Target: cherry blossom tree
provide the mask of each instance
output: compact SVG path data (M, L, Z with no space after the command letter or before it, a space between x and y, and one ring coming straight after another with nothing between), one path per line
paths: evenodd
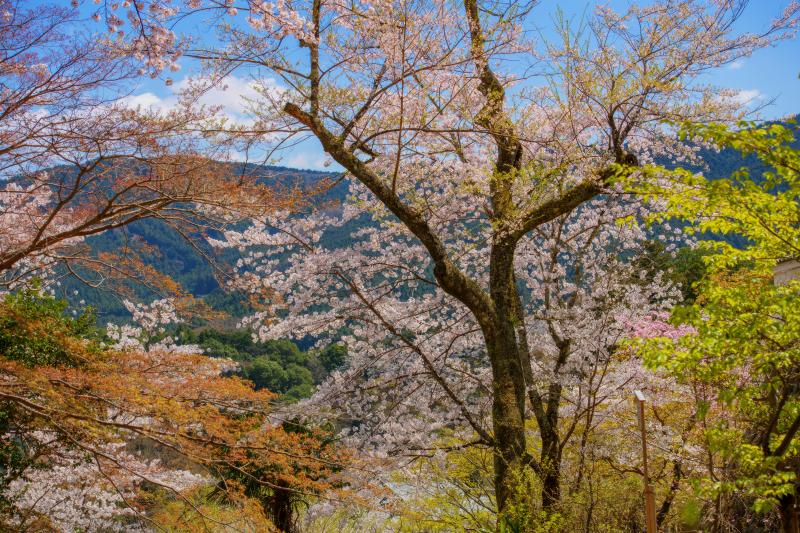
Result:
M265 208L272 196L265 188L255 187L251 180L231 176L231 169L211 160L224 158L192 133L200 122L213 117L214 109L191 107L189 97L167 112L133 107L127 98L130 84L138 78L140 68L128 59L114 54L105 37L94 33L75 8L44 3L34 6L14 0L0 1L0 39L4 50L0 66L0 275L0 284L13 286L57 263L137 273L122 262L90 256L78 244L86 237L145 218L159 218L188 235L220 220L192 206Z
M232 363L192 353L185 347L151 344L146 351L138 345L115 349L104 346L85 319L64 316L63 307L46 294L29 289L5 298L0 304L0 406L2 410L0 448L5 467L0 474L0 521L8 530L46 521L61 529L76 529L92 523L89 530L126 529L124 519L141 524L146 518L135 497L143 484L154 486L191 506L184 491L200 484L217 484L234 507L256 512L255 518L271 516L268 493L278 489L291 495L319 493L334 488L327 477L348 463L339 446L323 440L314 428L291 432L283 427L281 418L271 415L271 392L253 390L252 384L230 374ZM152 306L138 306L134 313L144 328L156 331L162 323L174 321L176 315L169 303L159 302ZM242 479L253 487L248 495L238 489ZM136 447L158 451L157 458L137 451ZM214 519L200 515L200 524ZM234 523L244 517L236 515L229 518ZM173 459L174 465L156 458Z
M267 287L270 293L289 295L277 308L289 310L291 320L270 320L270 311L247 321L262 338L336 334L343 328L351 357L349 368L333 376L302 410L306 413L316 405L318 417L335 414L358 423L350 435L353 443L382 454L407 458L429 453L433 442L456 429L461 441L485 445L480 434L491 435L487 425L491 410L491 370L482 353L479 328L469 314L455 312L445 293L433 291L423 251L405 236L392 220L373 220L370 227L357 226L351 236L355 244L345 248L326 245L324 229L352 223L346 214L337 220L322 217L312 229L308 218L296 219L296 225L288 225L282 216L253 226L243 233L228 232L223 246L253 245L258 250L241 262L238 286L251 290ZM629 198L593 202L538 229L519 244L515 281L525 296L520 312L526 322L525 335L536 348L529 370L529 414L539 426L552 428L551 432L528 437L540 453L531 463L542 477L545 498L559 499L563 449L579 435L584 441L617 411L599 406L608 401L627 403L624 397L634 386L648 391L647 373L635 360L624 364L611 360L618 343L632 331L631 322L664 312L676 301L676 288L658 278L646 279L634 261L648 237L639 224L629 221L647 213L649 208ZM462 260L478 274L484 268L480 254ZM300 234L317 236L302 244L291 236ZM286 269L274 268L277 261L288 258ZM580 472L571 484L580 484Z
M126 451L124 441L102 446L102 454L111 458L86 456L79 450L59 449L42 458L45 462L38 468L30 468L24 475L13 480L5 489L5 495L15 502L15 515L7 526L24 530L40 525L46 525L64 531L148 531L144 523L130 504L137 498L139 488L145 480L179 493L196 486L210 484L211 479L186 470L177 470L165 467L157 460L146 461ZM48 435L40 435L43 440L55 438Z
M106 334L112 342L115 349L122 350L136 350L148 352L180 352L190 354L200 354L204 352L200 346L189 344L178 344L172 336L166 334L166 326L182 323L189 314L183 308L179 314L178 303L185 309L187 302L176 302L176 298L166 298L153 301L148 304L136 303L127 300L123 300L124 307L131 313L133 324L121 324L107 323ZM227 370L234 370L235 365L231 361L231 367Z
M531 42L527 28L543 19L532 3L405 1L356 3L316 0L275 3L132 0L105 19L117 29L132 25L134 37L120 40L119 53L132 53L155 75L175 62L183 51L208 60L220 74L247 67L254 76L279 78L285 90L263 94L253 128L231 132L239 137L274 130L283 134L265 141L275 149L304 135L316 138L330 158L344 168L353 185L351 197L340 214L322 211L301 219L264 217L243 232L226 234L227 245L273 247L281 256L258 251L242 262L240 284L274 299L275 308L250 320L263 336L332 334L346 328L344 339L354 356L347 373L333 377L330 385L355 394L357 430L367 442L379 433L406 448L427 445L419 436L454 427L468 428L476 443L493 448L496 499L500 514L511 512L517 497L516 481L530 467L542 480L542 505L551 509L559 499L557 459L561 439L557 413L562 404L586 393L587 366L602 365L619 334L621 315L657 312L669 305L668 289L656 280L633 284L624 253L641 235L616 224L628 199L616 184L620 177L633 178L656 157L683 160L695 156L663 121L730 120L742 114L735 93L699 83L702 73L729 63L794 32L800 5L793 1L760 34L738 33L734 27L747 1L666 1L631 6L620 13L599 6L584 26L558 21L555 39ZM225 30L220 42L197 47L164 28L193 12L218 14ZM328 227L350 228L351 245L328 249L320 239ZM539 430L537 439L530 439L525 427L531 413ZM102 2L105 12L114 12L112 3ZM348 225L367 220L357 231Z

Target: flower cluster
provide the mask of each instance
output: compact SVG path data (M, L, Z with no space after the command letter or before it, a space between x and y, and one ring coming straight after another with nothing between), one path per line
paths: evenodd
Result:
M120 442L105 445L91 452L67 449L54 450L40 461L39 468L28 469L23 476L14 480L6 487L3 495L14 502L15 510L14 524L23 529L30 522L45 516L49 526L60 531L85 531L89 532L110 531L147 531L146 523L138 514L132 504L142 483L147 482L174 492L181 492L197 486L209 483L209 479L189 471L166 468L157 460L147 461L126 451L126 445Z

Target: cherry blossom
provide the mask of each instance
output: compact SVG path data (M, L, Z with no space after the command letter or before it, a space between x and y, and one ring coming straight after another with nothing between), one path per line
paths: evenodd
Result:
M105 531L149 531L148 527L133 506L140 485L145 481L175 492L180 492L211 482L208 478L189 471L166 468L157 460L144 460L126 451L125 442L106 444L91 455L79 450L57 449L41 459L41 467L28 469L23 476L14 480L6 487L4 495L13 501L15 507L14 524L21 528L42 517L46 517L47 523L56 530L96 532Z
M586 408L610 364L615 345L629 332L629 324L667 311L677 294L662 278L643 279L632 261L646 235L639 222L648 209L658 209L627 196L643 180L655 179L647 165L656 161L697 162L697 149L680 141L672 124L690 120L730 122L747 112L726 90L698 82L704 74L796 33L800 4L793 2L759 33L735 31L743 2L662 1L632 4L617 12L601 5L580 24L557 20L554 39L528 40L530 26L546 19L539 7L475 2L348 2L311 0L241 7L236 14L252 21L202 53L213 72L247 70L257 76L275 76L288 88L280 100L265 97L254 103L258 118L250 132L230 131L232 137L258 140L269 154L310 135L345 172L351 191L342 209L309 209L309 213L258 217L249 228L228 231L213 244L250 249L231 284L272 304L243 322L261 338L314 336L321 343L340 338L352 355L348 368L333 376L303 408L303 413L343 417L348 436L369 451L397 458L428 446L442 432L453 431L466 442L493 448L496 504L501 513L514 508L515 480L529 467L542 480L542 508L553 509L560 499L559 446ZM148 24L210 10L228 19L229 4L173 1L157 3L156 15L136 26L148 36ZM143 58L154 74L174 56ZM268 18L286 7L286 23ZM156 37L154 51L174 38ZM255 137L258 131L281 132L271 138ZM624 388L622 374L608 381ZM347 247L330 243L344 235Z

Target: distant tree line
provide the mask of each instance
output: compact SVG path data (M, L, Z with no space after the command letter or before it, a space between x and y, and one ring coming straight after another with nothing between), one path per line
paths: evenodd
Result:
M286 399L293 401L308 397L312 394L315 386L320 383L332 372L344 366L348 353L344 346L333 344L323 349L311 349L304 351L289 339L272 340L261 342L254 341L250 333L246 331L226 331L210 328L195 330L185 325L180 325L174 337L182 344L195 344L201 346L206 354L212 357L223 357L231 359L239 363L243 377L253 382L257 390L264 389L280 394Z

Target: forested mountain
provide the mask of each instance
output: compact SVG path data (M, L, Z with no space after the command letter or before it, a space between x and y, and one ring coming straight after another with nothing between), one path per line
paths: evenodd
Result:
M134 244L145 247L148 251L140 256L146 264L177 282L186 292L206 302L212 309L224 312L233 317L241 316L247 309L241 295L228 292L221 287L220 282L225 276L225 269L239 258L238 251L229 249L221 252L203 244L202 240L190 242L161 220L147 219L129 225L123 228L92 237L87 240L95 254L119 250ZM283 189L296 188L310 190L321 183L327 183L331 186L312 198L313 202L335 204L344 200L347 193L347 181L337 181L337 173L250 164L233 165L233 172L259 177L264 183ZM93 307L100 321L126 321L129 315L117 294L106 289L89 287L74 278L65 278L60 286L63 296L74 302L84 301L84 305ZM704 165L689 168L703 172L712 179L730 176L737 169L743 166L750 168L752 177L758 178L767 167L754 156L743 157L733 149L718 151L704 149L700 152ZM324 238L329 241L342 238L337 231L330 231ZM146 296L148 291L140 287L141 295Z
M86 241L95 255L108 252L117 253L126 249L137 255L147 265L178 283L183 290L197 298L201 298L212 308L239 317L245 310L240 295L230 293L222 289L219 282L225 277L226 267L240 257L235 250L218 251L206 244L203 238L188 240L164 221L156 219L144 219L115 230L91 237ZM312 190L323 184L325 189L313 196L313 201L335 204L343 199L346 193L346 184L336 181L336 173L294 169L276 166L232 164L232 173L258 177L261 182L281 190ZM91 287L75 277L67 276L60 283L58 292L70 302L93 307L100 322L128 320L129 314L122 304L121 296L111 287ZM130 288L144 298L156 296L156 292L137 285Z

